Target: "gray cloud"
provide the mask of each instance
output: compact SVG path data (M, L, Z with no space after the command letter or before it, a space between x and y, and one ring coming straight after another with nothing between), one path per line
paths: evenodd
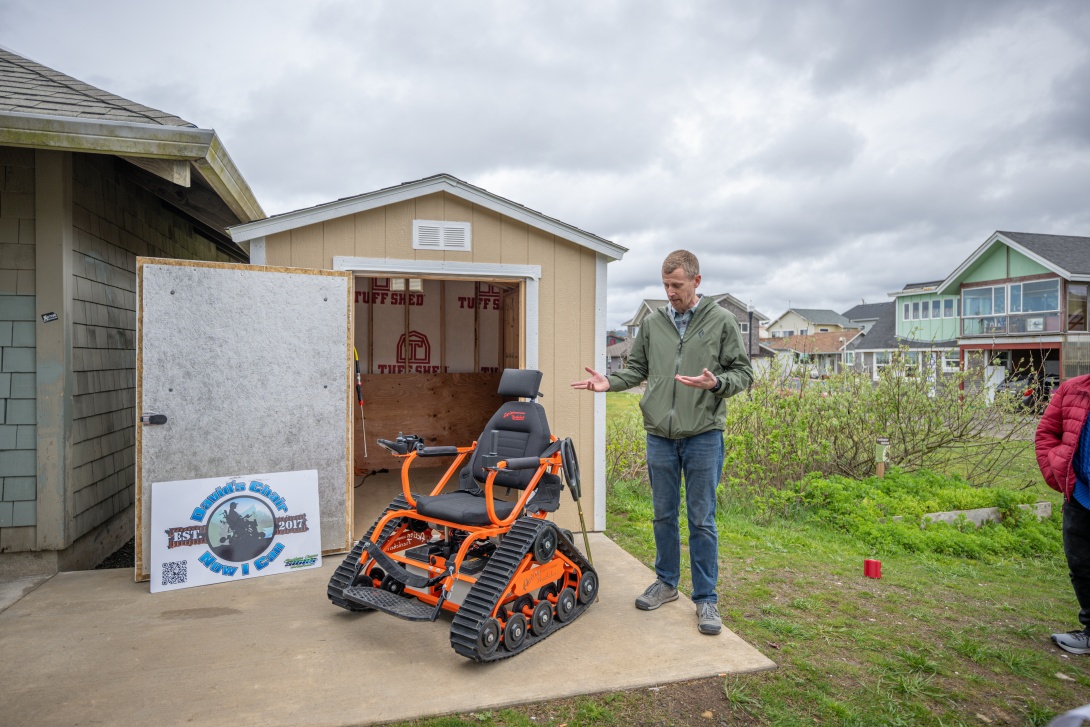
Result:
M609 324L624 322L642 298L661 296L657 269L667 251L684 246L702 257L705 293L729 292L771 316L792 305L843 309L862 300L879 301L909 281L942 278L997 228L1090 235L1090 216L1083 191L1090 186L1090 12L1084 2L983 0L888 3L842 0L805 3L705 0L671 2L433 2L191 3L185 17L143 2L55 3L0 0L1 42L41 62L122 95L217 129L268 212L277 213L445 171L630 248L624 260L610 265Z

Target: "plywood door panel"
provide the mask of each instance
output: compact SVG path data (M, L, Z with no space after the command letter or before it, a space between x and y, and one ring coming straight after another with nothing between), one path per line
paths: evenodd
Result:
M151 484L157 482L210 478L242 474L317 469L323 552L339 552L351 546L351 444L352 358L349 337L351 322L351 277L346 273L207 263L140 259L138 263L138 313L137 410L168 415L167 424L137 428L137 566L141 576L148 573Z

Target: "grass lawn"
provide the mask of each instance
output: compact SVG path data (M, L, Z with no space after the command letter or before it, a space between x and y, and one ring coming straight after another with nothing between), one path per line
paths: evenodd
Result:
M778 520L759 525L742 504L720 510L720 606L726 626L780 665L775 671L528 705L508 710L420 721L418 725L628 725L750 724L927 725L1045 724L1054 714L1090 702L1090 657L1069 656L1049 643L1049 633L1075 628L1077 607L1062 557L1016 558L987 563L955 557L868 552L855 541L821 524ZM650 566L654 554L648 490L640 483L610 483L607 535ZM1032 448L1027 448L1007 486L1023 488L1033 473ZM862 577L864 557L881 556L882 579ZM609 395L610 413L635 405L636 396ZM1033 491L1058 506L1059 498L1038 482Z

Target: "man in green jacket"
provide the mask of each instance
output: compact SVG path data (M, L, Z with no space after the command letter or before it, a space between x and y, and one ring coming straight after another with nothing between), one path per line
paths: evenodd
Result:
M749 387L753 373L736 318L712 300L696 293L701 280L698 260L691 252L680 250L669 254L662 265L662 280L670 303L646 317L637 334L625 369L607 376L586 367L591 378L571 384L573 388L598 392L626 390L646 380L646 390L640 402L647 438L647 463L653 498L657 580L636 599L636 608L650 611L678 598L681 547L679 521L681 483L684 476L694 602L701 634L719 634L722 624L717 608L718 550L716 520L716 491L724 463L725 399Z

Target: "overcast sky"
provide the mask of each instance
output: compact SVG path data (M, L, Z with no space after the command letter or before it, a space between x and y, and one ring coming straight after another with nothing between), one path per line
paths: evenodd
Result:
M996 229L1090 236L1090 2L998 0L616 2L606 0L326 2L53 2L0 0L0 45L96 86L216 130L269 215L445 172L629 248L623 260L609 265L609 325L614 327L632 316L641 298L663 298L658 266L667 252L683 246L700 256L705 293L729 292L773 318L790 306L844 310L860 301L879 302L909 282L942 279Z

